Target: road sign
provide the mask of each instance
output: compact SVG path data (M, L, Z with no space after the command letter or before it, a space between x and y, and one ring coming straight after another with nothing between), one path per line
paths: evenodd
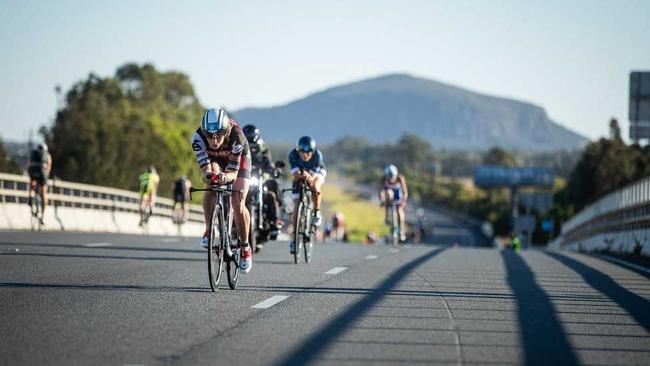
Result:
M494 166L480 166L475 169L474 181L476 186L487 188L492 187L519 187L523 186L540 187L552 187L554 179L553 175L549 169L538 167L516 167Z
M554 227L554 223L553 219L546 219L542 221L541 226L542 230L545 232L552 232Z
M630 124L629 133L630 139L637 141L640 139L650 139L650 72L632 72L630 75L630 83L629 116Z
M534 209L538 211L543 213L548 211L552 208L553 204L553 194L550 192L520 192L519 195L519 204L527 208Z
M523 232L532 233L535 229L536 224L535 217L536 216L528 215L524 215L517 217L515 224L515 232L521 233Z

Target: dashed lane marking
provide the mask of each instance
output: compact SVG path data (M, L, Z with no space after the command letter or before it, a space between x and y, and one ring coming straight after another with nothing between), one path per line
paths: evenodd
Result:
M112 246L112 244L107 242L101 242L97 243L93 243L83 244L84 247L103 247Z
M259 309L267 309L288 298L290 296L276 295L257 304L252 306L252 308Z
M369 255L364 258L367 260L373 260L378 258L378 255Z
M346 267L335 267L325 273L328 274L334 275L342 272L346 270Z

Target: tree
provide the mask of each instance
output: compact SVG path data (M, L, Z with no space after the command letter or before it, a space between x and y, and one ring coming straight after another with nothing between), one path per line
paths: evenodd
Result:
M159 72L151 65L127 64L118 68L114 77L101 78L91 73L87 79L77 83L66 93L66 105L58 112L54 125L42 132L53 154L53 173L63 179L130 189L138 189L138 176L147 166L154 165L161 175L160 191L164 194L170 192L171 183L180 175L187 175L196 182L200 179L189 142L191 135L197 124L203 109L195 95L193 88L187 76L178 72Z
M514 155L499 147L493 147L486 153L483 159L483 163L486 165L495 165L502 166L513 167L517 166L517 161Z
M15 174L20 174L21 170L17 163L7 154L5 148L4 143L2 139L0 139L0 172L12 173Z

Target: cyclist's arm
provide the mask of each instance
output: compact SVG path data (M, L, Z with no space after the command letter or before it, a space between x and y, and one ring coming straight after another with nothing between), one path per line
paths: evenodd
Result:
M47 158L47 172L46 170L47 176L49 176L51 171L52 165L52 157L50 153L48 151Z

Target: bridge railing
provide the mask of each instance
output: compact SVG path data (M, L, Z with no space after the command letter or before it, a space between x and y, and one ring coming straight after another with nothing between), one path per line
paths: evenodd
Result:
M584 209L563 225L560 236L550 244L554 248L566 247L590 251L595 250L611 250L623 253L628 253L639 251L646 255L650 255L650 177L647 177L609 194Z
M140 197L139 193L120 189L64 181L57 179L49 179L48 184L48 204L57 207L71 207L92 210L100 210L122 212L139 213L139 207ZM0 203L28 204L28 176L0 173ZM153 214L157 216L172 218L173 200L167 198L159 197L156 202ZM204 222L202 207L198 205L190 205L187 221L200 223Z

